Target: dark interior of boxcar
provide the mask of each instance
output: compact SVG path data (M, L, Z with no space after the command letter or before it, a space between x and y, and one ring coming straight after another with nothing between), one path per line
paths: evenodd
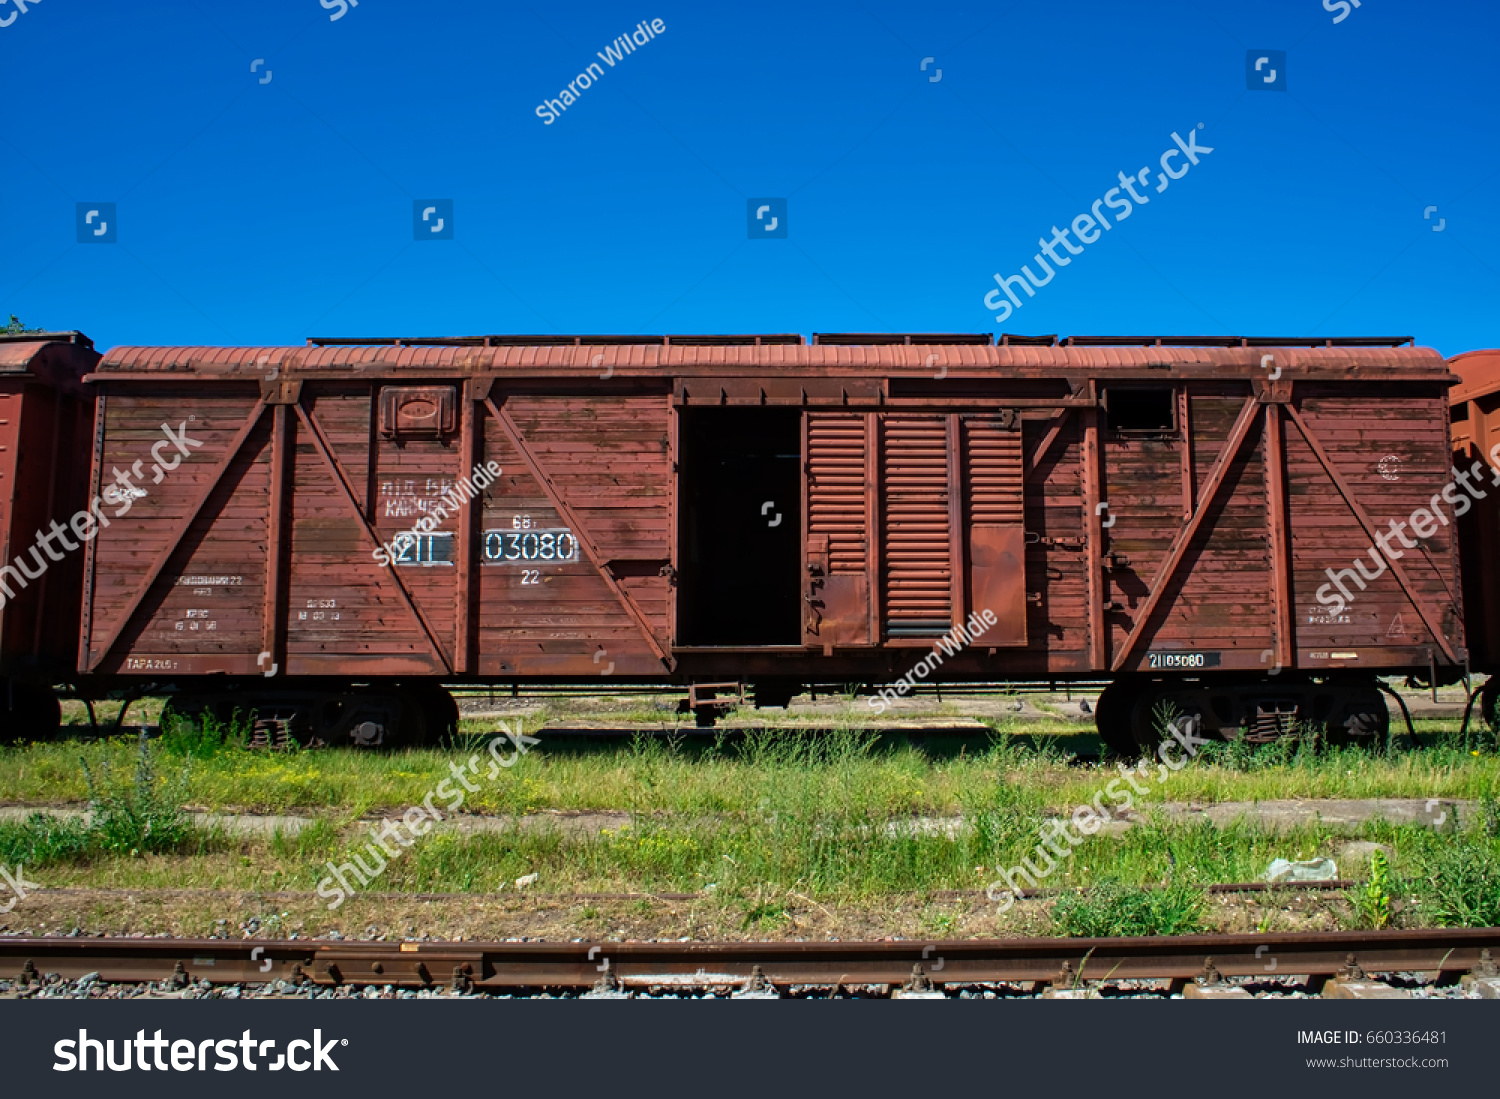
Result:
M679 593L679 636L683 644L693 646L797 645L801 643L801 476L801 412L794 408L710 408L682 410L679 465L683 476L680 518L682 554Z

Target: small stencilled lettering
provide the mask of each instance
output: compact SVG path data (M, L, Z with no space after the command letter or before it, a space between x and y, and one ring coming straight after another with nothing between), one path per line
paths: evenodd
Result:
M183 617L174 624L176 632L212 632L217 630L218 624L212 617L211 611L206 608L188 608L183 612Z
M338 607L337 599L306 599L306 608L298 611L298 621L336 622L341 621L342 612Z
M425 479L411 479L382 481L380 488L380 495L384 502L383 517L401 519L424 516L435 511L455 486L456 482L450 477L430 477Z

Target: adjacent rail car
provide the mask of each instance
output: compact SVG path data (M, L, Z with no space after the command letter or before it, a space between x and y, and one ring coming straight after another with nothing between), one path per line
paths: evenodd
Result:
M1492 723L1497 721L1497 705L1500 701L1500 593L1496 572L1500 556L1500 350L1479 350L1450 359L1450 367L1459 380L1450 393L1453 455L1452 481L1462 472L1477 491L1464 491L1469 505L1458 521L1463 581L1463 601L1472 669L1491 676L1479 695L1482 716Z
M88 545L77 667L93 681L173 693L185 709L247 705L302 734L365 744L430 736L454 720L442 683L676 682L701 711L748 688L758 704L783 704L805 684L1113 678L1097 717L1106 742L1123 752L1152 739L1165 702L1222 736L1277 737L1296 719L1354 737L1383 734L1389 718L1375 676L1398 672L1457 679L1465 662L1453 529L1444 524L1389 559L1368 556L1391 521L1423 506L1448 478L1448 367L1439 354L1402 340L1080 339L858 334L813 336L573 337L313 341L304 348L123 347L107 353L89 380L98 395L92 498L111 487L133 503ZM168 423L181 449L155 484L120 476L160 441Z
M99 359L90 340L76 332L0 335L0 734L16 735L55 728L60 717L53 684L73 679L83 560L78 551L84 536L92 533L86 502L93 399L81 381Z

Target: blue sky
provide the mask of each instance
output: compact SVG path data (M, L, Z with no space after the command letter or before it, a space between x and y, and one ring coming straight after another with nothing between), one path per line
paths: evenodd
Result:
M1491 0L1366 0L1338 22L1321 0L992 0L988 3L578 3L363 0L340 13L334 0L104 2L7 0L1 5L0 76L7 124L0 137L0 311L34 325L85 330L100 345L301 343L308 335L913 331L1155 335L1409 335L1448 354L1500 343L1493 304L1500 293L1500 147L1493 47L1500 10ZM1197 141L1215 151L1077 256L1001 326L983 303L994 273L1015 274L1049 236L1118 184L1117 174L1150 166L1200 123ZM535 115L619 35L658 18L666 30L603 73L551 126ZM77 244L78 203L116 203L118 244ZM747 201L768 196L787 199L786 239L749 239ZM1246 52L1285 50L1287 91L1247 90ZM451 199L453 239L415 240L414 201Z

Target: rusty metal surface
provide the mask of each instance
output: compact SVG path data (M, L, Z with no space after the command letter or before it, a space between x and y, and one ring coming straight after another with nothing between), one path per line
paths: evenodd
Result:
M1456 977L1484 965L1486 952L1500 951L1500 928L1092 939L1039 939L883 942L585 943L381 942L302 940L0 938L0 957L14 978L29 960L35 973L55 972L68 979L95 972L103 982L161 981L173 978L217 984L288 981L327 986L459 987L463 989L587 988L599 981L602 958L625 987L736 985L748 979L756 966L773 983L821 986L903 983L916 963L942 959L942 969L928 974L945 984L1000 982L1074 983L1106 980L1189 979L1204 973L1208 959L1223 976L1264 977L1273 957L1277 976L1331 977L1354 962L1368 973L1433 972Z
M883 575L881 579L887 632L892 637L939 637L953 627L954 575L952 567L949 499L951 479L949 470L946 415L885 417L882 450Z
M179 373L190 376L264 376L273 369L356 374L373 370L435 370L446 374L534 370L602 373L612 367L620 377L640 371L658 377L667 368L688 368L700 373L774 368L812 371L869 368L931 372L944 365L952 372L1010 370L1063 373L1120 367L1177 367L1210 373L1221 369L1242 377L1248 368L1258 370L1266 347L1157 346L812 345L686 345L682 344L578 345L484 347L356 345L352 346L219 348L209 347L117 347L107 352L98 369L103 373ZM1289 373L1343 377L1380 377L1415 368L1425 374L1442 359L1434 350L1414 347L1282 347L1276 361Z
M0 673L34 677L42 681L71 672L76 639L83 560L77 549L82 536L70 524L87 503L88 443L93 424L93 395L80 381L99 359L90 342L75 332L0 337L0 566L4 566L4 598L0 602ZM0 721L4 721L4 700L0 698ZM53 532L55 523L63 532L61 539ZM48 535L45 547L38 539Z
M989 609L1001 620L984 642L944 661L939 679L996 679L1150 671L1165 653L1202 657L1201 668L1260 674L1272 666L1370 672L1463 662L1454 536L1445 526L1333 617L1314 595L1390 521L1423 506L1446 480L1448 367L1433 350L1368 341L1292 346L1116 342L932 343L893 343L674 340L347 344L289 348L115 348L91 377L106 399L99 465L128 465L162 419L190 409L205 446L100 539L91 559L86 666L105 673L259 674L258 657L291 675L517 678L749 678L757 676L892 678L969 613ZM803 605L803 634L761 649L684 648L676 635L678 424L700 407L797 407L802 420L802 590L764 593ZM1105 410L1115 390L1161 390L1170 421L1146 430L1113 426ZM505 472L471 507L443 503L475 466L492 460ZM400 560L380 564L371 553L430 516L433 526ZM430 414L396 422L403 392Z
M1500 391L1500 349L1483 349L1461 354L1449 360L1450 368L1458 380L1450 392L1451 401L1455 405Z
M1500 508L1494 490L1486 487L1486 498L1475 500L1472 510L1458 520L1461 540L1464 610L1473 666L1482 672L1500 671L1500 589L1494 564L1500 551ZM1490 455L1500 441L1500 350L1487 349L1459 355L1448 363L1460 380L1450 391L1451 434L1454 466L1467 472L1477 465L1481 471L1498 463Z

